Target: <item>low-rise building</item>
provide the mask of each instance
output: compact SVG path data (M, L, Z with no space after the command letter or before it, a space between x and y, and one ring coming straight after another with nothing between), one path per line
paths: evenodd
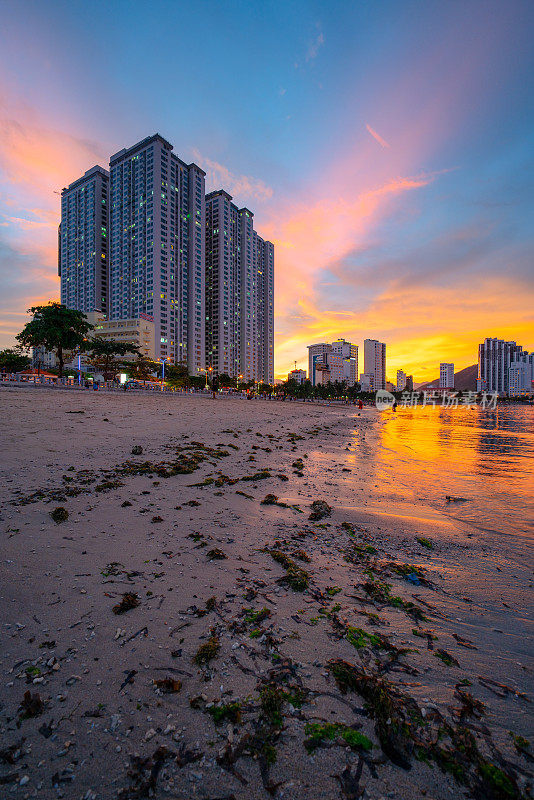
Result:
M362 373L360 376L360 390L363 392L370 392L374 391L374 379L373 381L374 376L372 374Z
M302 384L306 381L307 377L306 370L299 369L295 369L288 373L288 381L292 380L297 382L298 384Z
M131 344L138 347L142 356L153 362L156 358L156 340L155 325L150 316L141 314L139 318L107 320L96 313L87 315L90 322L95 326L92 335L101 338ZM123 359L128 360L133 360L137 357L133 354L128 354Z

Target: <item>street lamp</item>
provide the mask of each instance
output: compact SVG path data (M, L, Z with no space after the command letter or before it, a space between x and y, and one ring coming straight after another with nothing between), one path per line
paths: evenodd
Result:
M164 388L165 368L165 363L170 359L166 358L160 358L159 360L162 364L162 382L161 389L163 392Z

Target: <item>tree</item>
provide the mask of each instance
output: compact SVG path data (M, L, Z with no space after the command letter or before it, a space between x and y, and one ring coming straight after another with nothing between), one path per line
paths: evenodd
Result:
M236 378L232 378L226 373L221 373L218 378L219 387L224 388L235 388L237 383Z
M111 339L106 339L99 337L94 337L84 342L82 349L89 354L89 361L92 367L103 374L105 380L112 380L122 364L117 357L123 357L130 353L139 355L139 347L127 342L121 342Z
M59 377L63 377L64 357L64 350L74 350L82 345L87 334L93 329L83 312L67 308L58 302L51 302L45 305L31 307L27 312L33 315L33 319L27 323L24 328L16 337L24 349L42 346L47 350L56 352L59 365Z
M30 359L22 352L22 348L18 347L11 349L5 349L0 352L0 372L18 373L30 366Z
M176 388L185 388L191 385L191 380L188 373L187 365L184 363L172 364L167 365L165 371L165 381Z

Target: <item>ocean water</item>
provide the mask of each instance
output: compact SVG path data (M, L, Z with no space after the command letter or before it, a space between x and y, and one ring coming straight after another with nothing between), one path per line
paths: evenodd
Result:
M499 405L494 411L478 407L450 409L426 407L398 408L397 412L387 411L380 414L377 426L354 429L354 444L367 455L372 467L374 480L369 487L371 497L387 497L401 503L429 505L452 517L469 523L483 530L505 534L534 537L534 406L515 405Z

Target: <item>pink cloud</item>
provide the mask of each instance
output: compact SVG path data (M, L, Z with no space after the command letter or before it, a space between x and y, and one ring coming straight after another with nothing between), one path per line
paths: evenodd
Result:
M384 140L369 124L366 124L366 129L375 140L384 148L388 148L390 147L389 143Z

